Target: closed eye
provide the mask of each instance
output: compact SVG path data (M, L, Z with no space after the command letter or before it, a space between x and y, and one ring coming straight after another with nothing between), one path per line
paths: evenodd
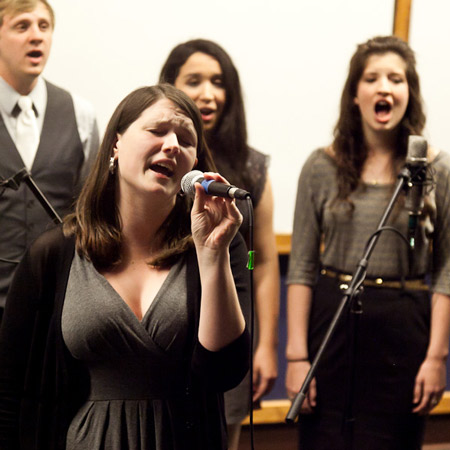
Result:
M182 145L187 147L191 147L195 146L194 142L192 140L180 138L179 141Z
M395 76L391 76L390 79L393 83L397 84L405 82L405 79L403 77Z
M193 136L192 137L190 133L187 134L183 133L179 133L178 135L177 133L177 138L180 144L187 147L193 147L196 145L196 141Z
M148 129L149 132L156 136L160 137L165 136L163 135L167 132L165 130L155 129Z

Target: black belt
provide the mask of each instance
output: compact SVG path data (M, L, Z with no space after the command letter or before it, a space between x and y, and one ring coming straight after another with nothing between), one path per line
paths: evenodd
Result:
M378 287L402 289L413 290L429 290L429 286L422 277L411 279L397 280L383 279L381 276L376 278L366 278L363 283L363 286ZM336 278L344 284L351 282L352 275L343 273L327 268L322 268L320 272L321 274L331 278ZM348 284L345 288L348 288Z

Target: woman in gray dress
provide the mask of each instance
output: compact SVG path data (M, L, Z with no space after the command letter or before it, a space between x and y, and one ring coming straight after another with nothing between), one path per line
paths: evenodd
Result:
M300 446L301 450L324 449L404 450L421 449L425 414L437 404L444 390L450 325L450 199L448 192L450 177L450 160L447 154L428 147L428 160L435 183L426 198L426 205L417 226L415 247L411 250L396 233L383 232L370 259L361 299L362 315L345 311L318 366L315 378L311 384L300 418ZM303 167L299 180L288 280L288 327L286 388L291 398L298 392L358 262L362 258L367 240L375 230L392 195L397 176L405 162L409 135L421 135L425 123L414 54L407 44L397 37L376 37L358 46L352 59L341 101L341 111L332 145L313 152ZM408 232L408 210L403 196L397 203L388 223L406 236ZM426 275L431 282L430 289L425 281Z
M169 85L141 88L131 93L119 104L108 125L96 162L76 204L76 212L65 219L64 227L51 230L40 237L25 255L9 294L0 340L0 449L174 450L179 449L227 449L222 392L238 384L248 369L249 338L242 310L248 307L248 277L244 242L237 232L242 218L233 201L206 195L201 185L195 185L195 200L179 194L181 177L195 167L203 171L214 168L204 140L201 118L193 102L180 91ZM224 182L218 174L207 172L205 178Z

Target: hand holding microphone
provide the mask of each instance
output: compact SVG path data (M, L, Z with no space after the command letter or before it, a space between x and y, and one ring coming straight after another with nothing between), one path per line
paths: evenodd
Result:
M232 198L245 198L251 195L247 192L237 188L228 184L219 174L205 173L195 170L186 174L181 181L181 186L183 193L195 196L194 204L191 212L192 230L193 237L197 250L206 248L215 251L228 247L240 226L242 222L242 217Z

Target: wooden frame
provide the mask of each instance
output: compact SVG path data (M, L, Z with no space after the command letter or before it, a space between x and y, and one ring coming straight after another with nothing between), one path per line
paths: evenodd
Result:
M255 410L253 420L254 424L271 424L284 423L286 416L291 404L290 400L284 399L278 400L266 400L261 402L261 409ZM431 412L432 415L450 414L450 392L447 390L439 403ZM243 425L249 425L249 419L248 417L244 420Z
M411 12L411 8L412 0L395 0L394 22L393 29L393 34L399 37L408 42L409 36L410 18Z

